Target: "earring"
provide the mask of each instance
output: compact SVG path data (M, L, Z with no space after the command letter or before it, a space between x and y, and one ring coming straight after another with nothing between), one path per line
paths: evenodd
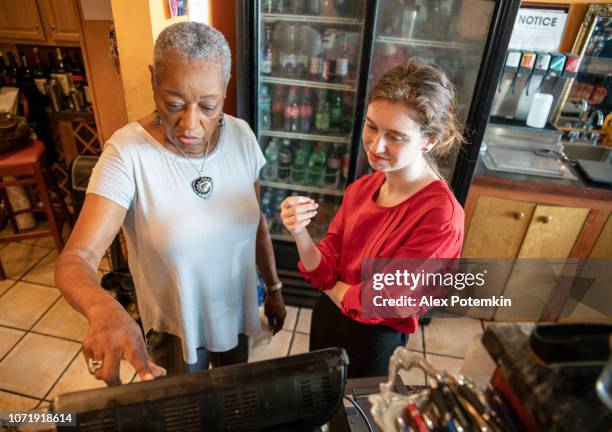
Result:
M160 127L161 125L161 119L160 117L157 109L155 109L153 115L154 124L156 127Z
M219 119L218 121L218 125L221 129L223 127L225 123L224 116L223 114L222 114Z

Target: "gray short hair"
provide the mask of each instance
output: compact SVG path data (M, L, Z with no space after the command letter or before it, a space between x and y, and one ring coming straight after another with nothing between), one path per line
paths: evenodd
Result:
M229 81L231 74L231 51L227 41L222 33L212 27L202 23L192 22L181 22L166 27L158 36L155 42L153 57L153 67L155 72L165 61L166 54L170 51L175 55L182 59L207 61L214 60L221 62L224 73L226 86Z

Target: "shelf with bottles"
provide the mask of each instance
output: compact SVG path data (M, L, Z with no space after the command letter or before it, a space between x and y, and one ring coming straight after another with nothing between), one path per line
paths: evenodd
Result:
M351 143L351 137L349 136L320 135L316 134L294 133L276 130L261 130L259 134L264 137L269 137L284 138L298 140L332 142Z
M273 13L263 13L261 16L264 21L281 21L302 22L313 23L330 24L347 25L360 26L363 24L363 20L359 18L355 18L334 16L310 15L287 14Z
M48 46L41 47L26 45L16 45L17 58L11 50L6 52L7 63L4 58L4 53L0 52L0 85L20 87L27 94L32 94L25 87L35 87L39 91L34 90L34 94L38 94L43 105L55 112L88 112L91 103L87 79L79 48L52 47Z
M452 41L444 41L429 39L422 39L408 38L389 36L380 36L376 38L376 42L379 43L394 44L407 46L432 48L456 50L469 51L480 53L482 50L482 44L478 44Z
M302 79L287 78L271 76L261 76L261 82L266 83L282 85L322 89L355 92L356 90L354 83L348 84L336 83L332 83Z

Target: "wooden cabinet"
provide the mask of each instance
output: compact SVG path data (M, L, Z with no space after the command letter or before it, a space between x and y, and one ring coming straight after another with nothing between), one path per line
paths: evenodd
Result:
M474 178L465 206L466 220L466 233L462 254L463 258L489 258L493 259L532 258L563 259L568 258L612 258L612 190L567 187L563 185L510 180L496 177L478 177Z
M483 196L478 199L463 246L462 257L467 258L513 258L517 255L535 209L535 204L487 196Z
M76 0L0 0L0 40L8 42L30 44L34 42L43 45L79 45L80 35L80 23Z
M45 41L45 35L42 22L39 14L37 5L35 0L0 0L0 39L20 40L29 41Z
M48 41L57 43L66 42L79 42L80 36L80 27L77 8L73 0L38 0L38 3L45 27Z
M558 206L537 205L518 254L518 258L537 258L564 259L568 257L576 241L590 209Z
M612 259L612 214L608 219L592 251L590 257L593 258L599 258Z

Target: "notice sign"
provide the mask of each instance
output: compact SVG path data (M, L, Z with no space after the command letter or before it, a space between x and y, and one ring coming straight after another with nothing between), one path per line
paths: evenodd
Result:
M514 26L509 45L510 49L554 52L559 51L567 17L567 10L557 10L524 8L520 8Z

